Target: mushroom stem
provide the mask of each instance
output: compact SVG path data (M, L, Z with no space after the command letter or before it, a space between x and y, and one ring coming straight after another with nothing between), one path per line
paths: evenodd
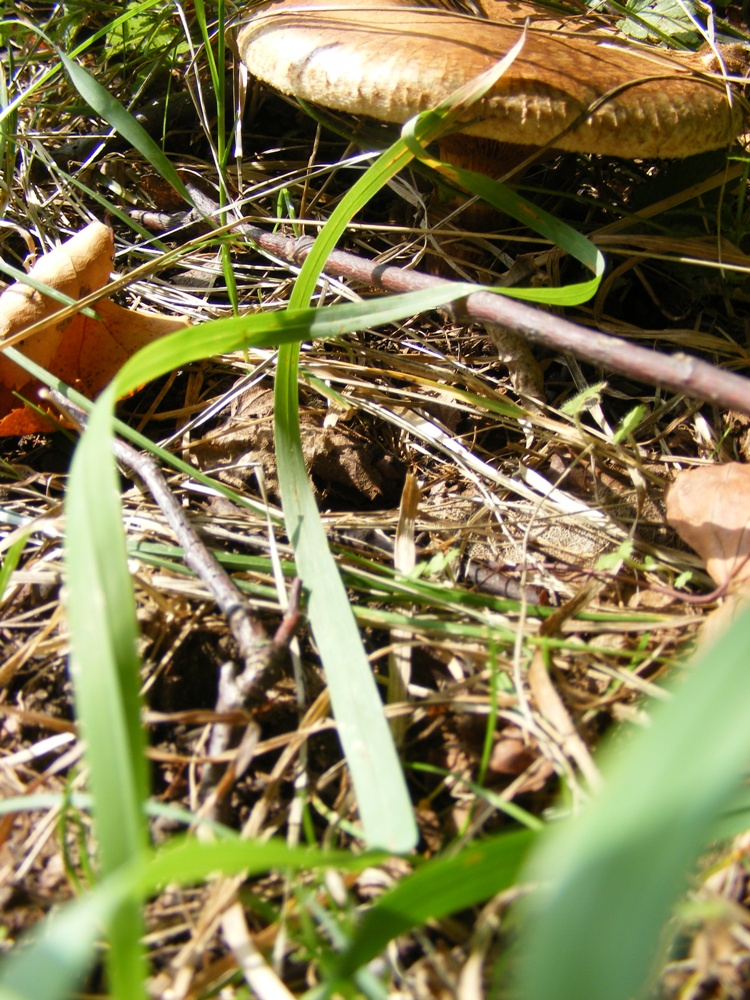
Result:
M486 175L492 179L512 183L520 181L526 171L529 159L534 156L534 147L499 142L481 137L461 135L451 135L441 138L439 145L441 158L457 167ZM496 230L508 219L496 209L479 200L465 206L462 215L462 221L466 228L486 232Z

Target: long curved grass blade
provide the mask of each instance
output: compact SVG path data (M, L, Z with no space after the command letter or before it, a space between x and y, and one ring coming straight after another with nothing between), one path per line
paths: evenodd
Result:
M308 616L320 651L342 748L352 777L367 845L401 852L414 848L417 831L403 772L348 597L330 550L308 478L301 446L297 390L299 347L290 345L280 349L275 392L275 426L276 454L281 498L288 533L294 548L299 574L308 591ZM290 298L291 310L307 307L325 262L353 215L413 157L402 139L384 152L346 194L323 227L303 265ZM420 137L427 141L444 128L441 123L420 118Z
M594 274L588 281L551 288L495 288L498 293L531 302L559 305L577 305L587 301L596 293L604 273L606 259L593 243L570 226L533 204L506 185L470 170L460 168L429 155L425 149L425 124L414 118L403 127L402 134L405 144L414 157L434 169L453 184L475 194L504 214L517 220L564 250ZM428 112L427 116L438 116L440 111ZM432 129L428 129L427 136L431 135Z
M326 673L333 709L347 762L350 768L368 845L404 850L413 846L416 830L404 781L351 608L330 551L307 477L300 438L297 392L299 347L287 346L280 350L275 396L276 453L282 505L300 576L309 592L308 612ZM299 274L290 299L290 309L304 308L309 302L324 264L352 216L413 157L415 150L403 138L383 153L343 198L320 233ZM418 116L406 130L423 155L423 146L444 131L458 113L457 103L476 99L504 70L522 46L522 39L499 66L431 112ZM595 278L570 294L573 301L583 301L594 293L603 272L603 258L590 243L571 230L563 234L587 264L595 268ZM540 222L549 232L551 216ZM532 207L526 203L520 210L527 216ZM493 185L492 197L504 198L504 188L498 196Z
M423 310L439 307L464 296L475 289L469 284L452 284L400 295L379 297L356 303L344 303L321 310L312 308L253 314L211 321L196 327L188 327L149 344L128 360L115 378L116 395L124 395L146 382L190 362L251 347L274 347L308 340L333 338L370 326L394 322Z
M564 306L579 305L591 299L596 292L603 276L605 267L605 259L593 243L565 223L536 206L508 187L481 174L454 166L423 154L420 158L456 184L477 195L503 213L516 219L525 226L543 236L567 252L593 273L593 277L587 281L555 287L537 288L527 287L495 289L506 296L532 302Z
M603 793L577 819L564 822L541 837L538 852L530 860L526 877L548 887L530 901L525 922L525 954L517 996L526 1000L626 1000L638 994L653 967L662 928L679 893L686 887L686 874L717 825L721 813L733 801L750 758L750 728L746 722L750 705L750 613L745 612L725 635L686 672L670 701L654 706L651 726L632 734L628 742L607 747L602 768L606 781Z
M591 242L571 227L529 202L510 188L481 174L453 166L430 155L425 148L426 144L458 122L475 101L482 97L506 72L523 49L525 37L524 31L516 43L494 67L465 84L435 108L406 122L402 129L402 139L413 156L439 173L455 185L477 195L504 214L512 217L566 251L591 271L594 277L586 282L555 288L514 288L498 290L509 296L528 301L562 305L574 305L587 301L595 294L604 272L605 263L603 255Z
M301 445L298 402L299 345L288 345L280 348L275 389L275 447L282 506L300 577L308 592L308 615L324 667L337 729L354 787L366 845L401 853L413 849L418 835L407 787L381 700L345 588L329 548L326 536L309 482ZM353 214L403 165L405 150L393 148L381 156L346 195L320 233L298 276L290 300L290 310L307 307L318 277L330 252Z

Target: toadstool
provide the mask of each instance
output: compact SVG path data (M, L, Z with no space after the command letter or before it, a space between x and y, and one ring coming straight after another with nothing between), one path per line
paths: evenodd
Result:
M486 94L469 107L459 133L441 144L447 160L497 176L511 172L541 148L632 158L680 158L728 146L741 131L744 115L740 100L731 93L725 73L712 73L701 56L670 53L624 43L592 17L550 18L549 12L523 0L464 0L464 6L482 17L460 13L456 0L266 0L255 7L237 37L240 57L252 75L281 92L329 108L399 124L436 105L472 79L492 68L515 45L524 24L528 25L521 52ZM524 344L528 377L515 375L515 388L539 396L542 376ZM504 361L523 347L517 334L487 328Z
M485 96L470 107L464 133L509 144L599 154L627 158L679 158L729 145L741 130L742 116L738 101L730 99L725 80L706 71L699 58L620 44L611 32L572 32L533 27L533 17L521 53ZM442 101L462 85L494 65L517 41L523 20L540 10L529 3L479 0L490 21L437 8L421 7L408 0L271 0L254 9L238 37L239 56L252 74L277 90L332 109L364 115L386 122L401 123Z

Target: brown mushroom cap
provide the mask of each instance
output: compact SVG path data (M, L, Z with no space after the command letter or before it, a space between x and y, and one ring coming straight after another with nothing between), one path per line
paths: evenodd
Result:
M545 30L531 26L519 56L488 93L471 107L464 132L509 144L540 146L550 143L557 149L631 158L648 157L678 158L729 145L741 130L743 116L736 97L730 104L725 81L700 71L695 56L684 57L617 44L609 35ZM413 5L406 0L273 0L255 9L238 36L239 55L252 74L277 90L326 107L398 124L439 103L467 81L494 66L519 38L520 26L511 22L525 19L532 5L492 0L487 11L495 18L505 6L509 22L500 23Z

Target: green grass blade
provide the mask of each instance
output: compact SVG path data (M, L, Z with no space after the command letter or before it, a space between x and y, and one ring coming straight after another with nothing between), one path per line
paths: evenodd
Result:
M68 1000L93 962L97 943L103 931L109 928L118 911L157 891L167 883L190 884L203 880L219 870L228 875L245 871L255 875L274 868L295 871L328 867L357 871L384 860L378 856L292 847L277 839L263 843L237 840L202 844L193 838L178 839L155 854L145 850L129 864L119 869L78 900L68 904L28 936L26 943L0 962L0 1000Z
M90 107L137 150L185 200L189 205L194 204L190 195L172 164L158 145L119 101L115 98L84 69L73 59L58 50L58 54L64 67L77 91Z
M441 115L438 110L407 122L402 131L406 146L413 155L445 177L450 183L479 196L502 213L517 220L564 250L586 267L594 276L587 281L554 288L516 288L494 289L501 294L531 302L559 305L577 305L589 300L597 292L606 264L602 254L593 243L570 226L530 202L510 188L479 173L460 168L430 156L424 148L425 139L431 138L435 128L430 125L431 117Z
M746 722L750 703L750 613L745 612L711 650L701 655L677 687L672 701L654 706L652 725L631 735L629 741L608 748L602 765L606 781L603 793L577 819L564 822L544 836L526 874L529 880L550 886L531 901L527 911L525 959L517 995L525 1000L626 1000L638 994L653 967L662 928L679 893L686 887L686 874L717 825L721 812L731 803L750 760L750 728Z
M9 548L0 562L0 602L1 604L13 573L17 567L29 536L29 531L21 533Z
M67 617L71 635L71 666L76 712L86 744L86 758L95 805L94 814L101 873L112 873L141 853L148 841L143 806L147 796L145 737L140 718L139 661L136 650L137 632L132 584L128 569L120 512L118 484L111 449L111 415L113 399L111 388L94 410L88 429L74 455L66 504L65 564L67 591ZM144 969L139 941L142 929L139 907L129 903L116 914L108 957L112 990L116 996L133 998L142 995Z
M174 881L184 885L200 882L218 869L226 875L239 873L258 874L271 869L310 870L327 867L344 870L361 871L369 865L382 863L384 855L376 853L358 856L349 851L340 851L291 846L277 838L263 842L237 839L218 842L199 842L193 837L179 838L150 858L130 876L130 886L144 894L151 894L160 886Z
M297 365L299 348L287 347L280 352L275 394L275 423L280 489L289 537L294 549L299 574L308 591L307 611L326 674L337 731L353 781L367 845L397 852L406 852L416 845L417 833L408 792L377 687L341 577L331 555L298 442L300 433L297 399Z
M564 306L579 305L591 299L597 291L605 270L605 259L599 250L586 238L566 224L533 204L511 189L478 173L453 167L439 161L429 161L440 165L441 173L452 175L459 184L505 214L512 217L566 251L593 273L593 277L587 281L549 288L534 288L528 287L495 289L504 295L530 302Z
M398 321L422 311L439 307L461 298L475 290L475 285L453 283L412 293L379 297L356 303L344 303L321 310L312 308L253 314L210 321L199 326L185 328L151 343L131 357L117 374L115 381L115 392L118 397L127 394L145 383L186 364L222 353L229 353L251 347L274 347L284 344L295 344L305 340L330 339L368 327ZM15 348L5 348L7 356L31 375L53 388L62 386L60 380L46 372ZM71 399L78 399L86 402L80 395L72 394Z
M339 981L351 977L362 965L376 957L393 938L431 919L438 919L485 901L496 893L512 885L534 839L534 834L528 831L520 831L477 842L456 855L430 861L377 900L364 916L351 942L334 966L333 979Z
M294 549L299 574L308 592L308 615L323 663L339 737L352 778L367 845L404 853L415 846L418 834L404 777L382 703L343 582L331 553L309 481L302 452L298 405L298 376L299 346L287 345L280 349L275 390L275 441L280 492L288 535ZM350 190L321 231L297 278L290 300L290 310L306 308L326 259L352 216L409 158L402 144L385 152Z
M312 308L252 314L207 322L197 327L189 327L162 338L145 347L130 359L119 372L115 381L116 395L124 395L146 382L195 360L250 348L272 347L309 340L334 338L366 327L394 322L426 309L435 308L462 297L475 289L469 284L453 284L417 292L369 299L363 302L335 305L322 310Z
M566 251L593 273L594 277L587 282L551 289L504 289L503 294L530 301L569 305L584 303L595 294L604 272L605 258L592 243L572 228L529 202L507 186L478 173L462 169L434 158L426 151L425 146L448 128L456 125L469 108L500 79L522 51L526 36L523 32L517 42L494 67L469 81L448 97L436 108L407 121L402 129L402 139L410 153L456 185L480 197L501 212L512 217Z
M90 757L91 783L97 805L97 821L102 871L109 872L128 860L147 842L142 809L147 793L147 774L144 761L145 741L140 719L139 664L136 647L135 607L120 515L119 494L110 436L111 391L94 410L87 431L73 458L66 508L67 526L65 548L67 592L66 607L72 642L72 673L78 717L81 721ZM112 811L100 815L101 801L107 802Z

